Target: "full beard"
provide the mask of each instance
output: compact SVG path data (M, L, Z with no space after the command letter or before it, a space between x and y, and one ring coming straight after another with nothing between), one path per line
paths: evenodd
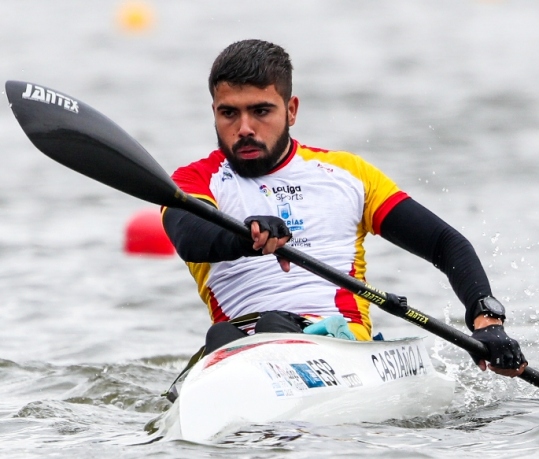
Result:
M229 162L233 170L239 175L246 178L250 178L259 177L265 175L274 168L277 164L289 142L289 126L287 122L282 132L273 148L269 150L266 144L249 137L242 138L235 143L230 150L225 144L217 132L218 143L219 147ZM252 146L260 149L262 153L259 158L245 160L237 157L237 152L241 147Z

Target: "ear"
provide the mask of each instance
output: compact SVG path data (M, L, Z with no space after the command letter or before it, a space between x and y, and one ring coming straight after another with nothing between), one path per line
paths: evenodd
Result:
M289 126L293 126L295 123L299 105L299 98L296 96L292 96L288 102L287 108L288 118L288 122Z

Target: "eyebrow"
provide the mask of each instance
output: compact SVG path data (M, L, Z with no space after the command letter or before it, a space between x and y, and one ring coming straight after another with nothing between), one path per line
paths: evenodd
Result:
M247 109L251 110L255 109L268 108L272 108L277 107L277 105L270 102L262 102L255 104L249 105L248 104ZM217 110L236 110L237 108L238 107L224 104L220 104L217 108Z

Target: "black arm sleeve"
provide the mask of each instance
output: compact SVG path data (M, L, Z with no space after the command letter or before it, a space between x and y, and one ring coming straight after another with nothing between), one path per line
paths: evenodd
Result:
M181 209L169 208L164 210L163 223L165 231L175 247L178 254L185 262L216 262L234 260L244 256L254 256L261 255L261 251L255 251L252 247L253 242L232 233L214 224ZM206 201L207 205L213 205Z
M466 308L466 323L469 329L473 330L473 313L476 302L481 298L492 294L488 279L477 255L469 241L460 233L431 212L410 198L396 205L388 214L383 221L381 227L381 233L382 237L402 248L430 262L447 276L450 283L457 296Z

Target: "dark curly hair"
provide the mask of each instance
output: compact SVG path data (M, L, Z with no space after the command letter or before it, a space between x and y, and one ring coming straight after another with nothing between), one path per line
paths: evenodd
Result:
M225 82L231 85L252 85L262 89L273 84L285 102L290 99L292 92L292 65L288 53L281 47L269 42L253 39L237 41L230 45L221 52L213 63L209 77L209 89L213 98L218 83Z

